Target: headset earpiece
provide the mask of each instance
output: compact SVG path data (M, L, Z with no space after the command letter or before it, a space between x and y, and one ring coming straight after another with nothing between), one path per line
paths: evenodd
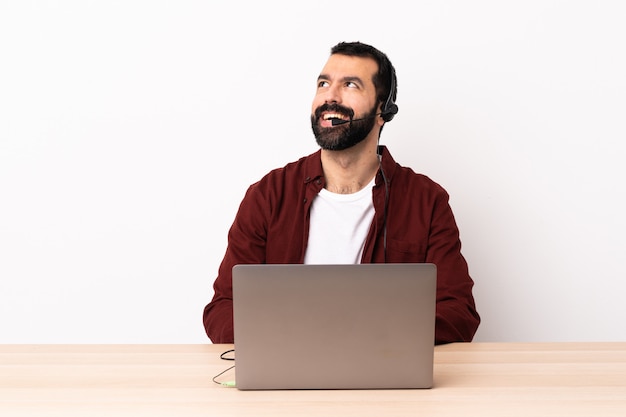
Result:
M393 95L396 88L396 82L395 75L391 73L391 81L390 90L389 94L385 103L381 110L381 116L385 122L390 122L398 111L398 107L395 103L393 99Z
M390 104L388 108L381 113L381 116L385 122L388 122L392 120L395 115L398 111L398 106L393 103L391 104Z

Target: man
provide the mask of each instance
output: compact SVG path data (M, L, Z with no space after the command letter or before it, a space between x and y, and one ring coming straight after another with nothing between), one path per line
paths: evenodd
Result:
M312 105L311 123L320 151L272 171L248 189L229 233L227 249L214 284L214 297L204 310L203 320L207 335L215 343L233 343L232 268L235 264L336 263L435 263L438 271L435 342L439 344L458 341L471 341L480 322L472 294L473 282L469 275L466 261L462 255L458 229L445 190L428 178L396 163L387 149L378 144L382 128L397 112L395 70L386 55L371 46L358 42L342 43L332 47L330 56L317 81L317 90Z

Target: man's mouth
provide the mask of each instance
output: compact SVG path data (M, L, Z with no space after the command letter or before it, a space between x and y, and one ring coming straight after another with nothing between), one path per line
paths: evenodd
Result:
M326 120L338 119L343 120L344 116L338 113L327 113L323 115L323 119Z
M346 116L342 114L329 112L330 113L324 113L322 116L322 120L326 123L322 123L323 126L335 126L333 125L332 124L332 120L348 120L350 119Z

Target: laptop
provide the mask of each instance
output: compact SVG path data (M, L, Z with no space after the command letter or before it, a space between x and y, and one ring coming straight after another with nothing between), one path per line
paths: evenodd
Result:
M432 387L434 343L436 289L436 265L424 264L384 264L320 265L288 264L238 265L233 268L233 290L235 369L235 386L241 390L322 389L407 389Z

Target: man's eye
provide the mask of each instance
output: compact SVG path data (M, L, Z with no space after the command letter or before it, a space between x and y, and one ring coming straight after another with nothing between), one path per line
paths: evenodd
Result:
M357 84L353 82L347 82L346 85L346 87L353 88L357 88Z
M328 87L329 83L326 81L319 81L318 84L318 88L323 87Z

